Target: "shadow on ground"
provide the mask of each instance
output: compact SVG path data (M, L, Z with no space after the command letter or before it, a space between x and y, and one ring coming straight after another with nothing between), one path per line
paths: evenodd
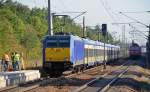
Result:
M119 66L123 64L123 62L125 62L129 60L132 62L136 62L132 65L135 66L139 66L143 68L147 69L147 65L146 58L145 56L141 56L141 57L135 59L129 58L122 59L108 62L107 65L114 66Z
M138 92L149 92L150 90L150 84L146 82L140 82L135 80L131 78L121 78L113 85L112 86L112 87L121 86L127 86L137 91Z
M73 78L67 78L63 77L65 78L60 78L48 81L46 81L48 82L40 85L43 86L59 86L57 87L62 86L81 86L90 81L94 79L93 78L89 79L85 79Z
M116 88L120 88L122 86L126 86L138 92L149 92L150 90L150 84L146 82L140 82L135 80L131 78L119 78L117 82L112 85L111 86L111 87ZM88 85L91 87L98 88L96 87L103 88L104 87L104 83L103 85L104 81L103 83L95 83L92 85ZM103 79L106 83L106 80L108 82L112 80L110 79L105 79L107 78ZM122 91L120 92L126 92L126 89L122 89Z

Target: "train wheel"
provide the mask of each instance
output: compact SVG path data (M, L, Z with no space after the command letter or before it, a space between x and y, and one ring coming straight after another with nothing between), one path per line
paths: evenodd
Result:
M78 71L77 67L74 67L72 71L72 73L77 73Z
M81 72L81 67L78 67L78 72Z
M83 74L84 70L84 67L82 67L81 71Z

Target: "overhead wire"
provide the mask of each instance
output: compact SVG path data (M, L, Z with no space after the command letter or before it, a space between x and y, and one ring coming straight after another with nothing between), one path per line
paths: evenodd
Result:
M114 23L115 22L120 21L121 18L114 12L113 12L112 8L111 8L106 0L97 0L100 2L107 13ZM121 26L117 25L118 26L120 27ZM105 3L104 4L104 2L105 2ZM115 16L115 17L114 18L114 16Z
M64 14L65 13L65 14L68 14L74 16L74 14L76 14L76 13L81 13L81 12L74 12L74 11L73 12L70 12L68 11L68 8L62 0L58 0L61 5L64 8L60 8L64 10L62 12L56 12L57 14ZM73 20L76 19L78 16L80 16L80 15L77 15L76 17L73 17L72 21ZM82 15L82 14L81 15Z
M140 24L141 24L148 28L149 26L140 21L129 16L123 13L124 12L118 12L128 18L137 22Z
M111 15L114 19L116 22L115 16L114 18L112 9L108 3L107 0L104 0L107 10L109 11Z
M123 19L120 17L120 13L119 15L117 11L117 13L113 11L109 4L107 0L105 0L107 6L109 11L110 11L112 15L116 20L117 21L124 21L120 19Z
M116 21L109 11L107 7L106 8L105 4L103 0L98 0L101 4L107 13L108 15L112 20L112 21Z
M119 15L115 13L109 5L107 1L108 0L99 0L100 2L103 6L105 10L109 16L112 20L113 22L117 22L120 21L118 22L122 21L119 19L121 19ZM119 26L116 28L120 27L119 28L123 28L118 25L116 26ZM119 30L120 30L121 29L119 29Z
M150 13L150 11L133 11L135 12L131 11L133 12L122 12L125 13Z
M137 29L136 28L136 27L130 24L129 25L134 31L139 32L142 36L143 34L144 38L148 39L148 36L147 35L143 33L144 32Z
M112 10L109 6L107 0L105 0L107 6L105 7L108 7L110 12L115 15L116 15L116 17L118 17L118 16L119 15L114 12L110 10ZM150 11L136 11L134 12L122 12L125 13L150 13ZM145 26L147 25L144 25L144 22L143 24L141 23L140 22L140 21L137 22ZM118 18L120 20L122 18ZM126 15L126 17L127 17L127 16ZM129 17L128 16L128 18L129 18ZM130 19L131 19L131 18L130 17Z

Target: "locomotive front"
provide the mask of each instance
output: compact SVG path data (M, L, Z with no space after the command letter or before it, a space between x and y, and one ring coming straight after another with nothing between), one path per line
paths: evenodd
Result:
M129 52L130 58L136 59L140 57L141 55L141 47L137 44L135 43L131 45L129 49Z
M67 66L68 65L69 67L70 63L69 60L70 62L70 38L69 34L68 36L61 35L57 35L55 36L49 36L45 37L44 41L43 42L43 68L46 73L49 74L53 73L62 74L62 73Z

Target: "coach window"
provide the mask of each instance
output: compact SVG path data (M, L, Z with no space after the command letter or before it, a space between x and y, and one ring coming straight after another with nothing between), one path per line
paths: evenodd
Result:
M96 49L96 55L98 58L98 49Z
M89 57L91 57L91 49L89 49Z
M94 57L94 49L92 49L92 57Z
M94 51L94 49L91 49L91 57L93 57Z
M64 47L69 47L70 43L68 39L59 39L59 46Z
M85 53L84 51L85 57L88 57L88 49L85 49Z
M50 40L46 42L46 46L49 47L57 47L58 45L58 41L56 40Z
M96 56L96 49L93 49L94 57Z

